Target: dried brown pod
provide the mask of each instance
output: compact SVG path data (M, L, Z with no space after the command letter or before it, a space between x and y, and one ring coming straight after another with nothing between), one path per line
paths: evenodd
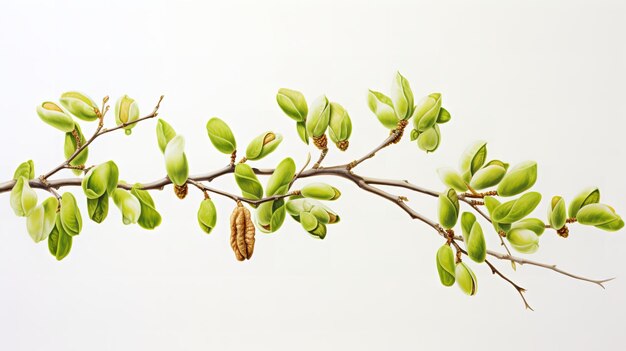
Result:
M231 230L230 243L237 259L237 260L242 261L246 259L250 259L253 253L255 241L255 229L249 210L242 205L241 202L238 202L230 217L230 224Z

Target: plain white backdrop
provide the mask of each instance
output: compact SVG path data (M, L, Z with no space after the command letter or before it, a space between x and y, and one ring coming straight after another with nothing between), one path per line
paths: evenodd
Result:
M387 135L365 104L367 88L387 91L396 69L409 78L416 96L440 91L454 119L442 128L442 146L428 156L407 139L357 169L365 175L409 180L430 188L444 190L435 173L437 166L456 165L459 154L474 139L488 140L490 156L514 163L533 158L539 163L540 179L535 187L547 197L559 194L570 200L583 186L599 185L605 200L626 216L624 167L626 7L621 1L377 1L251 1L247 2L85 1L2 1L0 15L0 88L1 103L0 181L9 180L18 163L33 158L39 175L62 162L62 135L38 120L34 106L69 90L81 90L98 99L107 94L114 100L127 92L148 114L160 94L166 95L160 115L185 136L192 174L223 167L229 160L211 147L204 125L212 115L230 122L242 149L253 136L269 128L286 136L277 152L255 165L271 167L288 154L301 166L309 150L296 137L293 123L276 107L275 90L285 86L303 91L310 100L323 93L348 108L354 125L351 147L344 155L332 149L326 164L348 161L366 152ZM573 225L568 240L546 232L535 258L593 278L619 277L604 289L528 265L513 272L507 263L498 262L503 272L528 289L527 296L536 312L525 311L516 290L481 266L473 265L479 278L479 294L471 298L439 284L433 255L443 242L429 227L411 220L394 205L357 189L348 182L330 178L326 181L340 187L344 195L334 206L343 219L322 242L313 240L289 219L279 233L259 236L252 261L237 263L229 246L227 220L233 202L215 196L220 216L216 230L208 236L199 231L195 216L202 195L194 191L180 202L169 187L153 196L165 220L155 232L122 225L119 212L112 206L108 220L100 226L88 220L82 196L84 228L65 261L56 262L43 242L35 246L26 231L24 219L13 216L7 193L0 198L0 350L187 350L212 348L217 350L474 349L618 349L624 345L623 320L626 313L626 266L623 262L626 233L609 233ZM155 180L166 173L155 139L155 120L139 124L130 136L110 134L90 147L90 164L113 159L120 165L121 178L130 182ZM435 218L436 200L399 190L418 211ZM232 177L223 177L213 185L236 190ZM545 217L545 201L535 215ZM499 250L494 234L488 244Z

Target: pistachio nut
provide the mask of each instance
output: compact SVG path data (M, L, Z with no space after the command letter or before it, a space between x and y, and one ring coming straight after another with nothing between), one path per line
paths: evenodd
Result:
M235 138L229 126L222 120L216 117L212 117L207 123L206 128L211 142L218 151L225 154L231 154L235 151L237 147Z
M525 161L511 168L509 172L507 173L499 184L497 189L498 195L506 197L517 195L531 188L535 184L537 177L537 163L533 161Z
M73 115L84 121L93 121L99 118L100 112L96 103L88 96L79 92L71 91L62 94L59 100L62 106L66 109Z
M276 99L278 104L281 109L287 116L291 118L297 122L303 122L306 120L308 112L308 108L306 100L303 94L298 91L285 88L280 88L276 96Z
M252 140L249 144L246 150L246 158L249 160L258 160L268 155L276 149L283 139L282 135L277 133L271 132L265 132Z
M308 184L301 188L301 192L302 196L309 198L321 200L335 200L339 198L342 193L336 188L327 184L317 182Z
M438 250L436 256L436 261L437 269L440 280L443 285L448 287L453 285L455 281L455 263L454 254L452 249L449 245L443 244Z
M71 116L70 116L56 104L52 102L47 101L37 106L37 113L41 120L53 127L57 129L67 133L74 130L75 123Z
M131 98L126 94L117 100L115 108L115 118L117 126L123 126L126 135L130 135L132 133L131 129L135 126L140 114L138 105L135 100Z

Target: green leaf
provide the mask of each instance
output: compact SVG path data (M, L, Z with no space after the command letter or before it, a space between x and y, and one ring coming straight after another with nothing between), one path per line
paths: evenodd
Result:
M434 126L425 130L418 135L417 141L418 147L424 151L429 152L433 152L437 149L440 144L441 138L439 127L435 124Z
M14 173L13 179L16 180L20 178L20 177L24 177L28 180L32 180L35 176L35 172L34 163L32 160L27 160L29 161L24 162L19 165Z
M472 227L466 247L467 247L468 256L474 261L478 263L481 263L485 261L487 247L482 228L478 222L475 222Z
M62 94L59 100L61 104L65 108L73 115L85 121L94 121L98 119L98 115L99 111L97 104L88 96L82 93L74 91L70 91Z
M71 249L73 240L71 235L67 234L63 228L60 220L60 216L57 216L55 225L48 237L48 247L51 254L59 261L66 257L69 253Z
M141 213L141 204L139 200L133 195L129 192L125 190L121 189L115 189L115 191L111 194L115 205L119 208L122 215L122 220L125 225L137 223Z
M531 188L535 184L537 177L537 163L533 161L527 161L519 164L514 167L504 176L497 189L498 195L506 197L517 195Z
M45 240L54 227L56 219L56 212L58 205L58 201L56 197L50 197L41 204L35 207L28 216L26 223L28 232L35 243Z
M368 95L368 106L371 111L375 114L380 122L388 129L393 129L397 127L399 120L397 116L393 105L393 101L385 95L377 91L369 90Z
M10 196L10 203L12 208L14 212L17 216L25 217L29 215L31 211L36 207L38 198L36 192L30 187L28 179L22 175L16 182L11 191Z
M249 144L246 150L246 158L249 160L258 160L268 155L275 150L282 141L282 135L277 133L269 132L265 132L252 140Z
M566 223L567 217L566 211L566 206L565 202L563 198L559 196L554 196L552 199L550 208L548 212L549 222L552 227L557 230L561 229Z
M495 186L503 179L506 173L506 169L499 165L488 165L478 170L472 177L470 183L471 187L476 190L480 190Z
M451 229L455 226L458 219L459 213L459 206L458 195L453 189L449 189L449 190L439 195L438 209L439 217L439 222L443 228L447 229Z
M205 233L210 234L216 224L217 218L217 211L215 206L211 199L204 199L201 203L198 211L197 216L198 223L200 227Z
M542 235L545 230L545 223L539 219L535 218L528 218L521 220L512 224L510 229L527 229L532 231L538 236Z
M576 218L578 211L583 207L590 204L599 203L600 199L600 192L598 188L594 187L589 188L585 189L572 200L569 207L569 216L572 218Z
M222 120L216 117L210 119L207 123L206 128L211 142L217 150L225 154L232 154L236 149L236 141L234 136L231 130L227 124Z
M461 226L463 238L467 249L467 247L471 233L474 223L476 223L476 219L475 215L469 212L463 212L461 216Z
M449 122L451 119L451 114L445 108L441 107L437 119L437 123L442 124Z
M280 88L276 96L277 103L283 112L288 116L297 122L303 122L306 120L308 112L308 107L304 96L301 92L284 88Z
M495 209L492 215L493 220L500 223L513 223L529 215L537 206L541 200L541 194L534 192L528 192L521 196L520 198L503 203Z
M508 241L515 250L521 253L531 254L537 251L539 246L538 244L539 238L537 234L531 230L527 229L517 228L513 228L508 232L506 237Z
M82 217L75 198L73 194L68 192L64 192L62 196L61 201L61 206L59 218L64 231L70 236L74 236L80 234L82 227Z
M296 165L292 158L285 158L279 163L272 174L268 180L266 188L266 196L282 195L286 194L289 188L289 186L295 175L296 169Z
M312 138L320 137L324 134L329 124L330 118L330 105L328 100L325 96L321 96L315 100L312 105L308 116L306 120L306 126L307 132Z
M240 163L236 165L234 173L235 180L241 190L244 197L249 199L258 200L263 197L263 188L256 175L250 166L246 164Z
M418 131L423 132L435 126L441 109L441 102L442 104L441 94L437 93L433 93L420 100L417 105L413 114L413 125Z
M156 129L157 139L160 150L164 153L167 145L176 135L176 133L172 126L160 118L157 123Z
M37 113L41 120L53 127L63 132L71 132L74 128L75 124L73 119L67 114L56 104L52 102L47 101L37 106Z
M440 180L446 185L460 192L467 191L468 189L467 185L461 176L457 171L450 167L444 167L437 170Z
M498 233L501 231L507 232L510 228L512 224L503 223L499 223L493 220L493 215L495 210L499 207L501 203L496 198L487 195L484 199L485 205L490 215L492 220L492 224L496 232Z
M409 83L407 79L397 72L394 78L391 90L391 98L394 104L394 108L399 119L406 119L410 118L413 113L414 103L414 97Z
M308 135L306 130L306 126L305 122L300 122L296 123L296 128L298 135L303 142L308 145L309 144L309 140Z
M104 194L97 198L87 198L88 215L90 219L97 223L102 223L106 218L108 214L109 202L109 197L108 193L104 193Z
M467 148L466 148L461 157L459 166L462 173L469 173L470 177L473 175L482 167L486 160L487 156L487 143L484 141L476 141Z
M477 292L477 279L473 271L464 262L460 262L456 264L455 275L457 284L464 293L471 296L475 295Z
M185 184L188 178L189 170L188 162L184 151L185 145L184 139L181 135L177 135L168 142L164 154L166 171L169 178L176 185L181 186Z
M140 215L137 222L142 228L146 229L151 230L155 228L161 224L162 218L158 211L157 211L153 200L149 192L145 190L140 189L138 184L131 188L131 194L135 196L139 201L141 206L141 210Z
M309 198L321 200L335 200L339 198L341 194L338 189L325 183L316 182L305 185L301 190L302 196Z

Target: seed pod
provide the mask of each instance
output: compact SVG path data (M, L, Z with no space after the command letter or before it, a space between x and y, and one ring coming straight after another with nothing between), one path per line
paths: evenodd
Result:
M139 200L141 207L140 215L137 222L142 228L147 229L152 229L156 228L160 224L162 220L161 216L157 210L156 210L154 202L149 192L145 190L142 190L136 185L131 188L131 193Z
M331 224L338 223L340 219L339 215L329 208L320 202L312 199L304 198L295 198L286 203L286 211L298 222L302 223L301 214L306 213L315 217L316 221L324 224L323 229L321 227L316 230L314 229L312 235L319 236L320 233L326 234L326 229L325 224Z
M557 230L562 228L566 223L567 216L566 213L566 207L565 202L563 198L559 196L553 196L548 213L548 219L550 224L553 228Z
M37 107L37 113L41 120L53 127L64 132L71 132L74 128L75 124L73 119L61 109L58 105L53 102L45 102L38 106Z
M30 180L34 179L35 175L35 171L34 164L32 160L27 160L29 161L24 162L19 165L14 173L13 179L16 180L23 176L24 177L28 180Z
M442 124L446 123L451 120L451 114L445 108L441 107L437 119L437 123Z
M470 184L471 187L476 190L480 190L488 188L497 185L504 177L506 173L506 169L503 165L497 164L493 164L489 164L475 172L471 179Z
M282 225L286 216L285 203L283 199L278 200L265 202L260 204L257 209L256 214L257 223L261 231L265 233L271 233L277 231Z
M430 128L432 128L437 122L441 108L441 94L437 93L433 93L421 99L418 103L413 114L413 125L418 131L423 132Z
M230 244L238 261L242 261L246 259L250 259L253 253L255 241L255 228L250 216L249 210L239 203L238 204L233 211L230 218L230 225L231 229Z
M160 150L164 153L166 149L167 144L176 136L176 133L172 126L160 118L157 123L156 129L157 139Z
M433 127L427 129L418 135L417 142L419 148L427 152L434 152L438 147L440 143L441 138L439 126L435 124Z
M207 198L202 201L198 210L197 217L198 223L200 227L205 233L210 234L213 228L215 227L217 218L217 213L216 208L212 200Z
M446 229L450 229L454 227L458 219L459 213L459 207L458 195L453 189L449 189L449 190L439 195L438 209L439 217L439 221L442 226Z
M59 101L70 113L84 121L95 121L100 115L100 111L97 104L87 95L74 91L69 91L62 94Z
M530 230L536 234L537 236L541 236L545 230L545 223L539 219L535 218L527 218L516 222L511 225L511 229L525 229Z
M246 158L249 160L258 160L268 155L275 150L282 141L282 135L277 133L269 132L265 132L252 140L248 146L246 150Z
M368 95L368 106L371 111L375 114L380 122L388 129L392 129L396 128L399 121L399 119L396 115L392 100L388 97L380 92L369 90Z
M455 267L454 254L452 248L448 245L443 244L438 250L436 255L436 259L437 269L441 283L445 286L452 286L455 281Z
M298 135L303 142L308 145L309 143L309 139L308 134L306 128L306 123L304 122L300 122L296 123L296 128Z
M261 199L263 196L263 188L257 177L251 167L246 164L240 163L236 165L234 173L235 180L241 190L244 197L248 199L257 200Z
M112 197L115 204L120 210L122 214L122 220L125 225L137 223L141 212L141 205L138 199L129 192L125 190L121 189L115 189L112 193Z
M28 216L37 204L37 195L35 191L30 187L29 182L27 178L22 176L16 182L11 191L10 196L10 203L12 208L14 212L17 216L24 217Z
M463 262L456 263L455 275L457 284L464 293L471 296L475 295L477 292L477 279L472 270Z
M268 180L266 188L266 196L282 195L286 194L289 188L289 186L295 175L296 169L296 165L292 158L289 157L282 160L276 167L274 171Z
M327 97L324 95L317 98L313 103L310 110L306 120L306 127L308 135L314 138L318 138L322 136L325 132L328 126L330 119L330 105Z
M82 227L82 219L78 205L74 196L72 193L67 192L62 195L61 202L61 206L59 218L64 231L69 235L72 236L78 235L81 231Z
M507 234L506 238L513 248L520 253L531 254L537 251L539 246L538 244L539 238L537 234L531 230L527 229L517 228L512 228Z
M342 106L337 103L332 102L330 105L329 130L329 135L331 139L341 151L345 151L349 144L348 140L351 134L352 128L351 120L346 110Z
M459 166L461 172L465 175L465 174L469 175L467 181L469 181L474 174L483 166L486 160L487 156L487 143L484 141L476 141L466 148L461 156Z
M102 196L93 199L87 198L87 202L88 214L90 219L97 223L102 223L106 218L108 214L109 202L109 194L105 192Z
M117 126L124 126L125 134L129 136L132 132L131 129L136 125L135 121L139 120L139 114L140 114L138 105L135 100L131 98L127 95L124 95L117 100L115 108L115 118Z
M169 141L164 152L166 170L168 176L173 183L178 186L183 186L187 181L189 173L189 168L186 156L184 151L185 143L184 138L180 135L178 135Z
M319 183L311 183L304 186L301 190L302 196L309 198L321 200L335 200L339 198L342 193L336 188L327 184L317 182Z
M600 193L599 188L591 187L584 190L574 198L570 204L569 209L569 217L576 218L579 210L585 206L590 204L599 203L600 199Z
M394 78L391 89L391 98L394 104L394 108L396 112L397 117L401 120L410 118L413 113L414 107L414 97L408 81L398 71Z
M463 240L467 249L467 247L473 226L476 222L476 218L475 215L469 212L463 212L461 216L461 226L463 238Z
M576 217L579 223L585 225L592 225L604 230L611 231L615 231L621 229L624 225L624 223L619 215L617 215L614 209L610 206L596 203L592 203L581 208L578 212Z
M521 196L520 198L503 203L495 209L492 215L493 220L500 223L513 223L520 220L530 214L537 206L541 200L541 194L536 192L528 192Z
M517 195L531 188L535 184L537 177L537 164L533 161L526 161L516 165L504 176L497 189L498 195L506 197Z
M493 219L493 215L495 210L501 205L500 201L490 196L486 196L484 199L485 205L490 215L492 220L492 224L497 233L501 231L507 232L510 228L512 224L504 223L499 223Z
M206 128L211 142L217 150L225 154L232 154L236 149L236 141L234 136L231 130L227 124L222 120L216 117L212 117L207 123Z
M70 158L74 154L78 148L86 143L86 139L81 130L80 126L76 123L75 129L71 132L65 134L64 149L64 155L66 159ZM70 163L71 166L79 166L83 165L87 162L88 156L88 149L86 146ZM76 175L80 175L83 171L79 169L72 169L73 173Z
M468 190L467 185L459 173L452 168L448 167L444 167L437 170L440 180L446 185L454 189L454 190L462 192Z
M276 95L276 99L279 106L286 115L291 118L297 122L303 122L307 119L308 109L307 103L304 96L301 92L289 89L281 88Z
M485 261L487 247L482 228L478 222L474 222L471 229L468 240L466 244L468 255L472 260L478 263L481 263Z
M99 165L91 169L82 180L82 187L85 194L88 199L96 199L102 196L105 192L111 194L118 184L119 172L117 165L112 160Z
M39 242L46 239L54 227L57 215L58 201L56 197L50 197L45 200L39 205L34 208L28 216L26 222L28 232L35 243Z
M72 236L65 232L61 223L60 216L57 216L55 225L48 237L48 247L51 254L59 261L66 257L69 253L71 249L73 239Z

